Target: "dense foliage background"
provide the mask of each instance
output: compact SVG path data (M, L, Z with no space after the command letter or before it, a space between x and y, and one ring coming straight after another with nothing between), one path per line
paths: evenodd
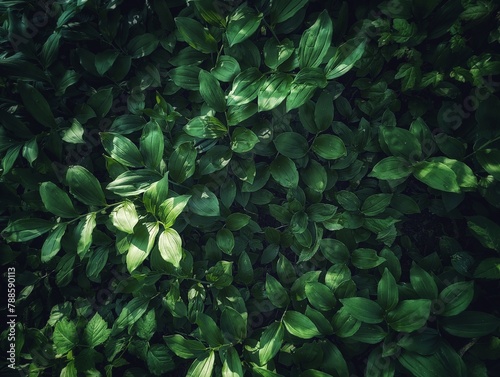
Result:
M23 376L56 376L336 376L500 376L500 227L496 222L500 213L500 106L499 3L491 0L393 0L389 1L227 0L62 0L0 1L0 195L1 261L6 282L8 266L16 268L16 364ZM1 335L2 349L8 349L7 329ZM12 372L4 358L2 370Z

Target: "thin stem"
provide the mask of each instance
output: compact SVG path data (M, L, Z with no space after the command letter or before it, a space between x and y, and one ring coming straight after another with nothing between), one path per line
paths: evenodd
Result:
M467 159L477 153L477 152L482 150L489 145L499 140L500 140L500 136L497 137L487 142L480 147L476 150L471 153L463 158L463 160Z

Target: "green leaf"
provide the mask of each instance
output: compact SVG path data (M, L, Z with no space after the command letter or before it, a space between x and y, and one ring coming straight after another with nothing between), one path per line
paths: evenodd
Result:
M208 54L217 51L217 43L213 36L198 22L191 18L187 17L176 17L175 22L178 30L182 37L190 46L199 51Z
M129 234L133 234L135 225L138 223L139 218L134 204L128 200L114 208L110 215L113 225L118 229L124 232Z
M309 147L308 143L305 137L295 132L283 132L276 137L273 141L278 152L287 157L294 159L298 159L303 157L307 154Z
M267 298L270 300L273 305L279 308L282 308L287 306L290 300L288 294L287 290L282 286L280 282L271 275L266 274L266 281L265 286Z
M97 312L87 324L84 330L83 337L85 342L89 347L93 348L105 342L109 337L111 333L111 329L108 329L108 325L104 319Z
M251 37L259 27L264 14L262 14L247 6L243 5L238 7L229 18L226 33L227 39L229 43L229 48Z
M268 38L264 45L263 51L265 63L268 67L272 69L276 69L279 65L286 61L292 55L294 51L294 45L292 41L286 38L280 42L276 41L274 38Z
M326 170L319 162L311 158L308 164L302 171L301 169L300 177L305 184L311 189L317 192L322 192L326 189L327 185L328 178ZM315 216L319 215L319 216L323 215L321 211L311 211L311 213L308 213L311 219L311 215ZM326 215L330 218L329 214ZM331 215L333 216L333 212Z
M133 38L129 41L127 45L127 50L129 51L131 58L142 58L149 55L153 53L159 44L159 40L157 36L153 34L149 33L143 33Z
M223 360L222 371L222 377L243 377L244 374L242 364L240 357L234 347L229 347L226 352L225 356Z
M170 176L178 183L182 183L183 182L194 174L195 170L195 165L197 154L197 152L192 142L187 142L179 145L174 151L170 157L168 164Z
M201 216L211 217L214 216L219 216L220 212L219 202L215 194L211 191L204 185L195 185L190 192L191 196L192 196L188 204L189 209L194 213Z
M312 150L320 157L328 160L341 158L343 156L347 155L346 148L343 141L338 137L334 135L328 135L320 135L316 137L312 145Z
M314 119L317 131L325 131L331 126L334 116L333 97L330 93L323 91L319 97L316 104L314 115ZM324 144L327 139L323 135L319 137L323 140ZM334 143L331 139L328 143ZM315 147L313 142L313 151ZM323 148L321 147L317 145L317 148ZM338 139L334 141L338 143Z
M41 59L45 68L49 67L56 60L59 50L59 46L60 42L61 34L57 32L55 32L49 36L45 42L42 48L41 53Z
M376 302L362 297L353 297L349 298L339 299L344 308L351 316L360 321L366 323L370 324L374 324L382 322L384 318L384 314L383 310L380 305Z
M374 216L384 212L391 202L392 198L392 194L378 193L380 194L374 194L365 199L362 206L360 210L364 215L369 216Z
M73 119L71 126L71 127L63 132L62 140L68 143L75 144L85 144L85 141L83 139L84 131L83 127L77 119Z
M402 79L401 86L402 90L405 91L415 88L419 83L421 79L421 72L419 66L413 63L404 63L399 67L398 71L394 77L396 79Z
M309 306L307 306L305 312L306 316L313 322L320 332L321 334L326 335L332 335L333 333L333 328L329 320L319 311L314 309Z
M66 179L69 186L70 192L74 197L86 205L95 206L103 206L107 204L100 184L93 174L85 168L81 166L72 166L67 170Z
M287 310L283 318L283 322L288 332L293 335L303 339L309 339L314 337L320 335L319 331L312 321L305 315L296 311Z
M325 238L320 241L320 248L321 252L327 260L334 264L339 263L347 263L350 257L348 248L343 242L336 239L330 238Z
M438 297L438 289L436 284L432 276L426 271L417 265L414 262L410 270L410 279L411 285L420 298L434 300Z
M259 343L258 356L260 365L264 365L268 363L269 360L273 359L280 349L282 345L284 337L284 328L281 322L274 322L269 326L265 329L260 338Z
M405 351L399 356L398 360L414 377L438 377L451 375L459 377L467 377L467 369L463 360L450 346L443 342L433 355L426 356L420 355L416 353Z
M261 86L258 92L258 110L259 112L272 110L278 106L284 101L290 90L291 84L293 80L291 76L282 72L278 72L270 75Z
M408 130L397 127L384 126L379 129L379 133L380 143L386 146L389 151L393 156L398 157L406 158L412 161L418 161L420 158L422 148L420 143L416 136L409 131Z
M137 330L137 336L142 339L149 341L155 333L157 329L157 324L155 310L151 308L146 314L138 320L135 326Z
M264 77L260 71L256 67L251 67L238 74L233 81L232 88L227 97L227 105L230 106L247 104L256 98L263 83Z
M385 262L385 258L378 256L376 251L372 249L362 248L357 248L352 253L351 260L353 265L358 268L363 269L369 269L374 268L380 265Z
M107 185L107 189L117 195L124 197L134 196L142 193L148 190L153 184L163 177L160 174L152 170L146 169L139 169L137 170L133 170L127 171L121 174L113 181Z
M165 336L164 335L164 339L170 349L179 357L185 359L189 359L198 357L204 354L207 348L200 342L196 340L189 340L185 339L182 335L176 334L175 335Z
M65 218L72 218L78 216L78 214L75 209L69 197L66 192L65 192L53 183L49 181L41 184L39 190L42 201L46 209L56 215Z
M164 202L167 199L169 191L169 186L168 173L166 173L161 179L155 182L144 192L143 197L143 202L145 207L147 211L153 214L159 214L159 209Z
M331 19L326 10L325 10L320 13L316 22L302 34L299 45L298 51L300 68L309 67L318 67L322 62L327 53L330 46L333 32L333 27Z
M160 234L158 242L158 248L163 259L176 267L180 267L180 263L182 259L183 254L182 249L182 241L180 236L176 230L169 228L167 228Z
M378 283L377 290L377 300L380 306L386 311L390 311L396 307L399 301L399 293L395 278L387 268L385 268L381 278Z
M218 247L225 253L229 255L231 255L235 245L234 235L233 234L229 229L223 228L217 232L216 237L216 242Z
M188 135L199 138L214 139L220 138L226 135L228 130L218 119L212 116L204 115L206 116L199 116L192 119L184 126L184 130Z
M431 300L423 299L418 299L416 300L405 300L400 302L396 308L387 314L387 322L392 329L401 332L410 332L415 331L423 327L429 318L431 307Z
M472 233L481 243L484 247L498 251L500 251L500 227L498 224L483 216L472 216L467 218L467 222L468 228Z
M113 102L112 88L108 88L104 89L100 89L95 93L91 95L87 102L88 105L93 109L95 113L98 117L103 118L110 110L112 106Z
M483 149L476 152L476 157L478 161L485 171L493 176L496 180L500 181L500 149Z
M305 293L308 300L312 306L318 310L323 311L327 311L332 309L336 306L337 301L331 290L325 285L321 283L317 282L308 282L305 286Z
M73 349L78 343L78 337L76 324L64 318L57 322L54 330L53 337L54 344L56 348L57 354L63 355L67 353Z
M12 168L14 164L18 157L22 147L22 145L21 144L12 147L8 149L1 161L2 165L3 173L2 171L2 176L7 174Z
M163 225L167 228L172 226L179 215L181 214L188 203L192 195L179 195L181 196L172 197L165 200L160 206L158 212L158 217L160 221L162 221Z
M111 336L115 336L128 327L131 326L138 321L141 316L146 312L149 304L149 298L143 297L135 297L126 304L122 309L118 317L114 323L111 332Z
M23 103L27 110L33 117L36 121L45 126L49 128L53 128L57 127L57 124L51 109L51 107L43 95L36 89L32 86L22 81L18 83L17 89L21 97Z
M202 69L200 70L198 80L199 78L200 87L199 91L201 96L208 105L213 109L218 112L224 112L226 108L226 102L224 93L220 86L218 80L210 73Z
M133 167L142 167L144 164L141 153L134 143L127 138L117 133L104 132L100 133L102 144L107 153L118 162L126 166Z
M391 156L383 159L376 164L373 168L371 173L367 176L385 180L392 180L404 178L408 177L412 173L412 168L408 162L404 158Z
M228 229L232 231L236 231L241 229L247 225L250 221L251 217L248 215L240 213L234 213L229 215L226 219L226 225Z
M361 326L362 322L357 320L349 311L346 307L341 307L334 316L332 320L332 326L334 330L334 334L341 338L347 338L352 336L358 331ZM355 303L353 306L356 307ZM370 314L370 319L372 316Z
M89 250L92 243L92 234L96 225L96 213L94 212L89 213L80 221L75 230L75 234L78 239L77 248L77 252L81 259L83 259Z
M355 63L363 56L366 45L366 41L361 41L354 39L345 43L338 48L334 56L330 59L325 68L325 72L327 80L332 80L344 75L353 68Z
M500 279L500 258L487 258L482 260L476 268L474 272L474 277L484 279Z
M430 187L441 191L458 193L461 191L457 181L457 177L454 171L444 164L439 162L432 162L424 161L415 165L413 173L416 178Z
M151 346L147 353L146 360L149 371L155 375L158 376L164 375L165 372L175 370L175 364L167 347L163 345L156 344Z
M67 223L62 223L57 226L49 235L44 242L42 246L41 253L41 260L44 264L49 261L60 251L61 245L61 240L65 233L67 227Z
M295 163L291 159L282 155L280 155L274 159L270 166L270 171L273 178L282 186L286 188L294 188L298 186L299 179L299 175Z
M199 89L199 79L198 81L199 73L201 68L196 66L182 66L170 70L169 75L173 81L175 85L187 90L198 91Z
M312 98L317 88L324 88L327 84L326 78L322 70L318 68L305 67L298 72L293 81L291 86L289 95L287 96L286 105L286 111L288 112L305 104Z
M199 327L204 341L208 343L212 347L217 347L225 343L224 341L221 330L218 328L214 320L209 316L203 313L197 313L196 323Z
M38 237L52 229L55 224L53 222L41 219L31 218L26 218L24 219L19 219L12 222L3 230L1 234L7 241L16 242L23 242L31 240Z
M238 343L246 337L247 329L247 322L245 317L237 311L231 307L226 307L222 312L220 321L221 323L221 330L223 335L226 340L233 344Z
M473 188L477 187L477 179L474 173L471 168L462 162L452 159L444 157L432 157L429 161L435 162L439 162L444 164L454 171L457 177L457 182L460 187L467 188Z
M452 335L465 338L473 338L485 336L495 331L500 326L500 319L490 314L476 311L465 311L458 315L441 319L440 324L444 330Z
M25 143L22 150L22 155L29 163L32 168L33 164L33 163L38 157L39 150L38 145L36 138L33 139Z
M239 124L256 114L258 111L258 105L254 103L247 103L247 104L236 106L232 106L228 109L226 113L227 119L227 124L230 126L234 126Z
M109 248L101 246L102 247L97 247L95 251L91 254L88 262L86 268L86 275L92 280L96 280L100 273L104 268L107 262L109 254Z
M194 360L187 372L186 377L211 377L214 366L215 360L215 355L214 351L210 351L208 356Z
M140 150L145 166L151 169L156 170L160 170L160 165L162 161L164 149L164 140L163 133L159 125L156 121L150 121L144 126L142 134L140 140Z
M257 135L252 131L246 128L242 127L236 127L232 133L231 138L231 148L234 152L239 153L245 153L251 151L258 142L260 141Z
M139 224L134 228L134 232L126 257L126 263L129 273L131 273L146 259L154 245L157 234L159 230L159 227L157 223L142 223L144 224Z
M277 0L272 2L270 14L273 24L281 23L290 19L309 2L306 0Z
M119 55L118 51L107 50L97 53L95 56L95 67L98 74L102 76L112 67L116 60Z
M439 300L444 306L444 310L439 313L440 315L448 317L450 316L454 316L464 311L469 305L474 297L474 293L473 282L460 282L452 284L445 288L439 295Z
M211 74L218 80L224 82L232 82L235 78L241 71L240 66L237 60L230 56L226 55L219 56L219 58L215 66L211 71Z

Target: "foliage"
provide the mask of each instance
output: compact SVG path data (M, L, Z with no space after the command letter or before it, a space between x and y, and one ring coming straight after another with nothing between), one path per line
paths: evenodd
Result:
M496 221L500 207L500 134L497 124L500 79L498 3L486 0L335 2L296 0L255 1L203 0L153 0L139 3L129 0L30 1L18 0L1 2L0 119L2 265L17 267L17 365L31 376L148 376L153 375L202 376L468 376L499 375L500 228Z

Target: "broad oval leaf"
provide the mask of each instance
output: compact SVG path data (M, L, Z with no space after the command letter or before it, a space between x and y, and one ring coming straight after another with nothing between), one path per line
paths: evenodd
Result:
M188 135L199 138L213 139L220 138L226 135L228 130L220 120L215 117L206 115L196 117L189 121L185 127L184 125L184 130Z
M283 322L288 332L293 335L303 339L309 339L314 337L320 335L319 331L312 321L305 315L296 311L288 310L283 317Z
M75 209L69 197L66 192L65 192L53 183L49 181L41 184L39 190L42 201L46 209L56 215L65 218L72 218L78 216L78 214Z
M341 158L347 154L346 148L344 142L337 135L324 135L317 136L312 145L312 150L319 156L323 158L328 160Z
M82 166L72 166L67 170L66 179L70 189L70 193L83 203L92 206L102 206L106 205L106 201L100 183L92 173Z
M430 187L439 190L447 192L458 193L461 191L457 181L457 176L453 170L441 162L432 162L424 161L415 165L414 168L413 173L416 178Z
M207 54L217 51L217 43L213 36L200 23L193 19L188 17L175 17L175 23L179 31L183 38L190 46L199 51Z
M322 62L327 53L330 46L333 32L333 26L332 21L326 10L323 10L318 17L317 21L308 29L303 33L300 41L298 51L300 68L309 67L318 67Z
M144 165L141 153L135 144L129 139L117 133L104 132L100 134L103 147L110 156L123 165L131 167L140 167Z

